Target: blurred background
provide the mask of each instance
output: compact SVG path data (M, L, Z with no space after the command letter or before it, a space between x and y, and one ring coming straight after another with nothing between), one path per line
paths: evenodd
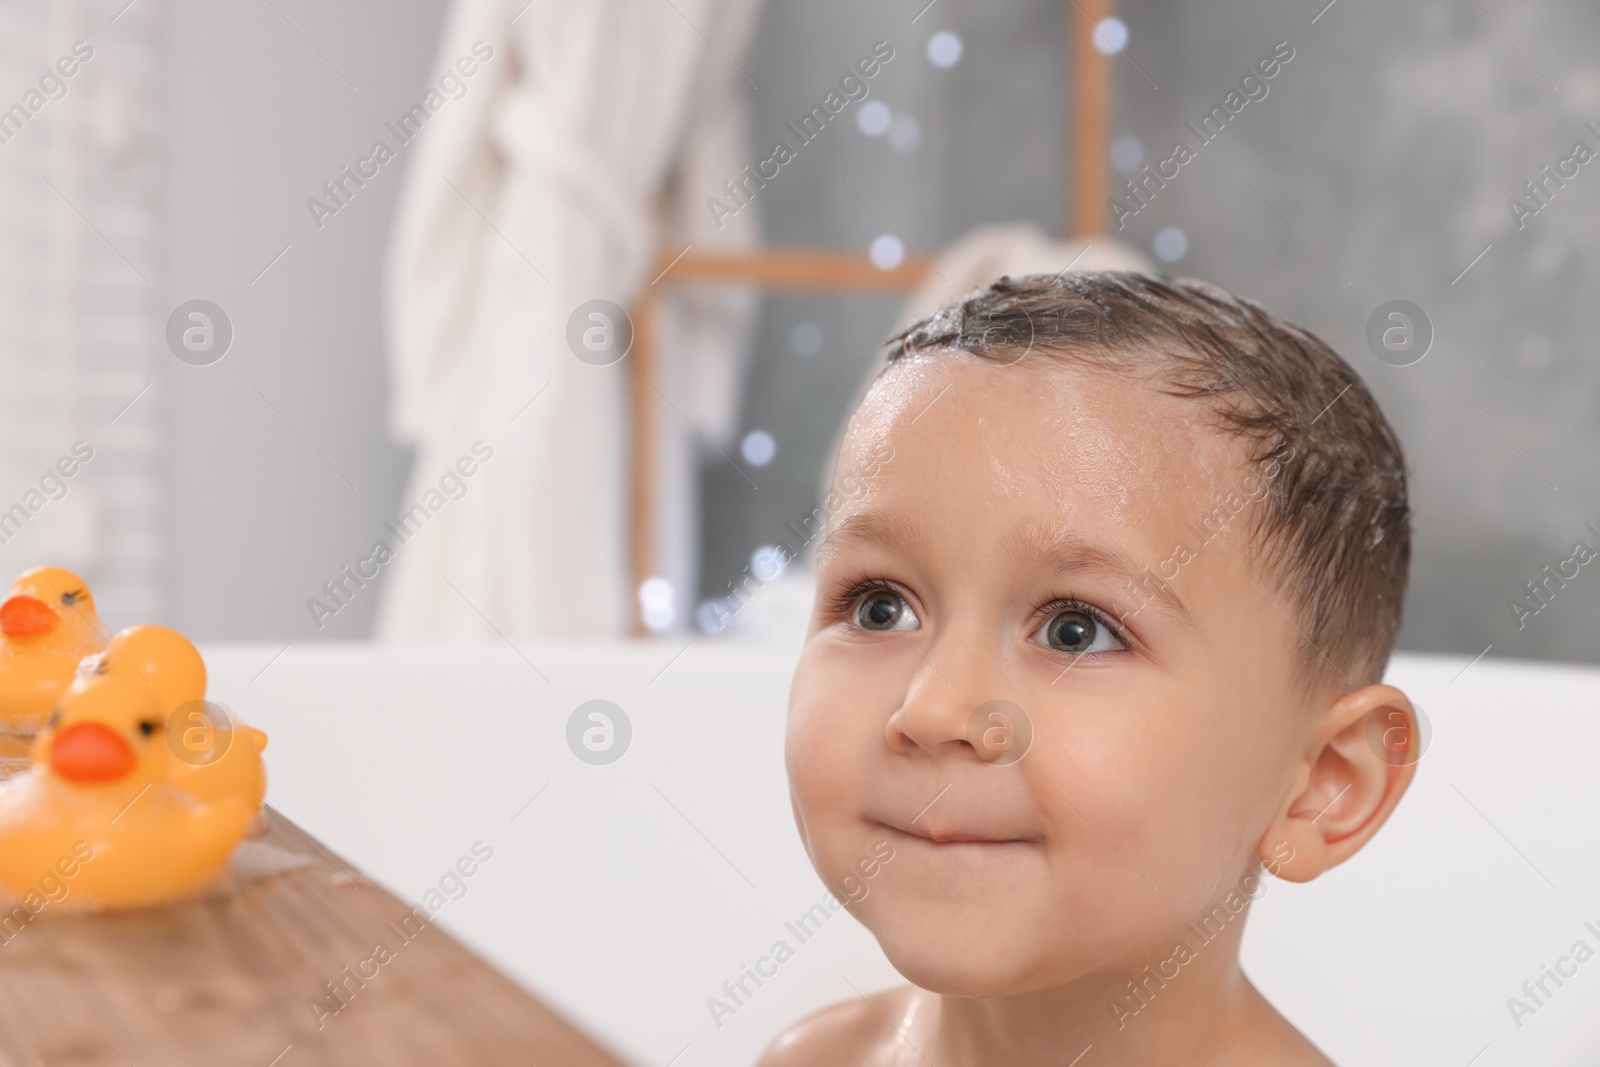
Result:
M445 169L471 107L516 103L487 79L504 75L536 85L540 66L508 37L467 94L329 216L307 208L450 68L446 4L434 0L316 5L299 0L63 0L0 6L0 105L28 109L0 131L0 508L28 508L0 546L13 571L47 557L83 570L114 619L162 620L201 638L296 642L373 636L393 567L327 615L307 604L372 546L439 472L413 473L417 444L394 431L393 293L415 300L419 281L386 287L402 193L430 158ZM1402 648L1593 661L1600 586L1581 575L1521 628L1511 602L1562 560L1600 519L1600 363L1591 352L1597 317L1582 250L1600 237L1600 182L1584 166L1519 221L1507 201L1567 155L1600 116L1600 71L1589 52L1600 16L1590 5L1420 2L1403 5L1128 0L1105 39L1113 88L1105 170L1112 185L1157 160L1281 41L1294 56L1171 181L1114 235L1163 270L1209 279L1305 325L1335 345L1372 387L1400 432L1412 462L1417 554ZM1070 232L1072 66L1065 21L1084 14L1055 0L815 0L695 9L736 24L727 38L699 33L676 8L661 8L704 76L687 98L725 90L742 139L725 170L704 167L679 202L699 205L755 161L881 40L894 52L854 101L737 214L742 240L872 255L885 267L933 257L980 225L1030 222L1049 235ZM658 486L662 556L652 627L681 632L819 499L827 454L876 348L897 321L905 292L795 293L679 285L718 301L729 343L711 387L730 398L716 418L657 404L660 426L689 416ZM1425 359L1405 367L1380 360L1366 342L1369 316L1395 298L1418 304L1434 331ZM214 302L233 330L225 356L204 366L175 359L166 335L169 315L192 299ZM618 288L588 294L630 304L662 264L708 226L703 207L696 223L664 223ZM61 498L26 504L42 473L81 440L94 451ZM94 53L35 112L25 98L79 40ZM667 114L651 157L665 187L685 179L670 143L684 119ZM607 470L610 522L627 533L618 455ZM515 221L468 192L475 213L520 248ZM638 592L616 536L605 581ZM625 407L593 414L612 440L627 441ZM515 638L543 632L507 614L499 627ZM515 475L474 492L516 494ZM602 120L568 135L607 140ZM510 5L523 27L543 6ZM498 640L486 628L439 635Z
M1134 264L1215 282L1313 330L1340 351L1381 400L1411 461L1416 555L1400 648L1453 659L1407 658L1395 673L1441 726L1412 796L1365 856L1307 887L1284 887L1251 923L1248 970L1345 1063L1479 1062L1491 1033L1504 1062L1588 1063L1596 1016L1575 993L1525 1031L1500 1003L1590 916L1595 856L1572 846L1571 820L1593 809L1594 673L1496 659L1599 661L1600 581L1576 546L1600 547L1600 363L1585 249L1600 246L1600 9L1575 2L1244 0L805 0L0 0L0 574L49 560L84 574L110 627L163 621L203 644L217 694L271 734L272 804L381 882L415 898L480 833L499 849L495 875L446 916L449 930L639 1063L744 1063L801 1013L895 978L865 929L846 923L728 1031L702 1014L706 995L824 891L794 836L783 768L783 706L810 593L803 556L784 567L775 546L804 547L836 438L886 336L927 300L1006 271ZM598 697L636 718L637 749L610 769L589 765L568 727ZM495 649L388 647L410 641L491 643ZM1182 139L1194 157L1152 180ZM1506 708L1542 711L1507 732Z

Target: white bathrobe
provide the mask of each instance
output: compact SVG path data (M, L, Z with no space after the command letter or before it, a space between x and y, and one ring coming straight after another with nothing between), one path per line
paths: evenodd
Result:
M705 204L746 162L743 55L754 27L757 0L456 0L433 73L437 77L482 39L494 53L468 81L468 93L444 106L413 146L388 265L391 429L417 453L401 512L422 503L404 541L390 533L377 636L394 640L607 639L625 635L638 604L629 569L630 403L627 359L603 368L578 360L566 343L568 317L580 304L599 298L629 309L655 276L658 251L754 242L757 204L715 226ZM672 294L658 319L658 385L672 404L657 404L659 570L674 585L678 618L693 613L695 463L702 433L724 445L734 430L740 378L738 359L751 294L703 289ZM491 452L453 498L450 472L477 444Z

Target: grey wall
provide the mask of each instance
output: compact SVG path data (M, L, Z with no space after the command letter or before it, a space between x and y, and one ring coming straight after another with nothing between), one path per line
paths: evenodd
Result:
M1417 550L1403 648L1467 653L1596 660L1600 614L1600 567L1586 567L1520 630L1507 602L1582 539L1600 548L1583 523L1600 520L1600 406L1590 262L1600 238L1600 166L1586 166L1520 231L1505 201L1581 137L1600 150L1584 120L1600 121L1600 69L1592 58L1600 14L1582 3L1472 5L1440 0L1398 5L1299 3L1130 1L1120 6L1132 38L1117 66L1116 133L1138 136L1148 159L1158 157L1279 41L1290 41L1295 57L1120 234L1148 252L1157 230L1176 225L1189 236L1189 253L1168 269L1212 280L1305 325L1337 347L1376 392L1409 449ZM920 149L904 156L846 126L831 128L762 196L771 241L865 246L886 225L842 178L848 175L918 247L932 251L980 222L1027 218L1052 231L1060 225L1062 10L1054 0L982 4L943 0L911 24L927 0L863 4L838 1L770 6L757 45L752 143L758 145L829 83L855 51L882 35L900 50L874 92L921 121ZM757 500L730 470L708 463L706 593L717 593L751 550L814 505L816 472L867 353L894 319L893 303L779 299L767 301L748 387L747 424L774 432L780 456ZM1432 320L1436 339L1422 362L1401 368L1377 360L1363 337L1370 314L1394 297L1416 301ZM953 70L936 70L923 55L928 37L947 28L962 35L966 54ZM816 357L796 356L786 338L800 320L820 322L829 341ZM1493 248L1457 282L1458 274L1488 245Z
M333 5L296 0L177 1L169 17L171 305L198 296L215 301L230 315L237 333L230 353L212 367L180 367L173 384L174 612L176 624L202 638L274 638L288 641L365 635L375 599L357 599L318 633L304 604L323 581L370 546L398 499L408 457L391 443L382 423L386 391L380 324L380 266L401 174L391 163L318 231L304 202L383 133L381 125L414 102L429 77L443 11L440 0L350 0ZM289 250L264 276L256 277L287 245Z
M1341 0L1311 24L1323 4L1126 2L1120 12L1133 29L1126 59L1117 61L1117 132L1139 136L1150 159L1280 39L1292 42L1296 58L1123 232L1147 251L1158 228L1181 226L1191 245L1174 270L1209 278L1305 324L1339 348L1376 391L1405 440L1414 469L1417 550L1405 648L1586 659L1600 656L1585 635L1600 623L1600 579L1586 569L1519 632L1507 602L1600 519L1594 306L1585 296L1589 251L1600 236L1600 168L1586 167L1520 232L1504 202L1545 163L1553 164L1600 114L1600 70L1590 58L1600 15L1578 3L1478 6L1436 0L1386 7ZM206 638L364 636L375 603L360 600L317 633L303 601L373 538L397 501L408 458L385 433L378 273L401 173L391 167L318 232L303 203L414 97L430 73L442 2L323 4L177 1L169 9L170 303L204 295L229 311L238 333L231 353L212 368L181 368L172 383L174 622ZM912 22L927 0L771 0L746 67L760 88L752 94L752 159L879 37L898 50L872 94L920 123L921 144L904 154L839 122L761 193L768 238L779 243L863 247L892 224L932 252L979 223L1027 219L1059 229L1062 157L1062 3L941 0ZM771 431L780 447L756 494L719 459L705 466L705 594L715 594L755 547L813 507L819 466L870 351L894 319L894 300L778 298L764 302L746 388L746 427ZM1431 353L1414 367L1389 367L1367 351L1363 329L1374 307L1399 296L1421 304L1437 330ZM949 71L926 60L926 39L947 28L963 37L965 56ZM788 342L798 322L822 328L822 350L803 357ZM1492 249L1453 286L1458 273L1489 244Z

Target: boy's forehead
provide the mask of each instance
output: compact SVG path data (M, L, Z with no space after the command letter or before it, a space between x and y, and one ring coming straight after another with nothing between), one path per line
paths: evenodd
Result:
M1033 353L1013 365L999 365L962 352L916 355L892 367L871 389L848 425L835 474L835 486L853 476L851 503L837 518L870 504L923 497L980 499L1026 511L1030 503L1052 521L1094 519L1124 526L1151 518L1150 503L1204 511L1243 477L1243 444L1220 430L1198 401L1168 396L1132 375L1077 366L1051 354Z

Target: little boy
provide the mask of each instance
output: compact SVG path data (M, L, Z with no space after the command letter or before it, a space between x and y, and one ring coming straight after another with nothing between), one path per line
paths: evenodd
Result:
M1271 876L1302 883L1355 854L1384 824L1413 778L1415 714L1405 694L1380 682L1399 629L1411 547L1401 445L1358 375L1322 341L1254 305L1200 282L1110 273L1004 278L906 329L847 428L835 474L838 501L817 558L818 601L791 691L787 761L797 826L813 863L912 985L838 1004L793 1026L765 1054L763 1066L922 1064L947 1067L1330 1064L1248 983L1237 960L1245 913Z

